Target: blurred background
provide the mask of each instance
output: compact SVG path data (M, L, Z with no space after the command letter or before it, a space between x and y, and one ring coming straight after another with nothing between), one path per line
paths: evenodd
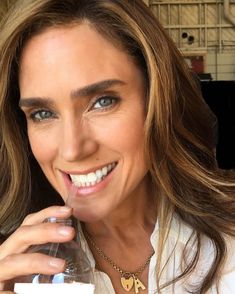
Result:
M203 96L206 101L216 115L218 120L218 134L217 157L220 168L229 169L235 168L235 74L235 0L145 0L145 3L149 6L168 32L183 55L187 63L192 70L199 78Z
M235 102L235 0L143 0L151 9L165 28L168 33L172 38L184 57L187 63L191 69L199 79L203 97L216 115L218 120L218 133L217 156L218 163L221 168L228 169L235 169ZM0 18L4 16L9 7L17 0L0 0Z

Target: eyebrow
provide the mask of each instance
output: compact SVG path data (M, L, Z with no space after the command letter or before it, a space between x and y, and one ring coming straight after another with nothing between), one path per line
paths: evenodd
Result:
M106 90L111 87L115 85L123 85L126 83L122 81L114 79L108 79L110 80L106 80L99 82L83 87L79 89L73 90L71 93L71 98L84 97L88 97Z
M92 84L88 85L84 87L76 89L71 91L70 95L71 99L77 98L80 97L89 97L109 89L111 87L117 85L123 85L127 84L123 81L115 79L107 79L109 80L105 80ZM37 97L30 97L28 98L21 98L19 102L19 106L22 107L46 107L53 106L54 104L53 100L49 98Z
M29 98L21 98L19 102L19 107L49 107L54 105L53 100L49 98L35 97L31 97Z

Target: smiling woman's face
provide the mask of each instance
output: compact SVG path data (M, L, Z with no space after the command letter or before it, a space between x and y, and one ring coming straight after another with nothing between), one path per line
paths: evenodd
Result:
M65 202L73 182L77 187L75 205L80 219L85 221L101 219L129 205L138 205L146 196L146 178L147 168L144 158L143 145L144 107L145 92L143 75L129 56L104 38L87 24L49 29L29 40L24 49L21 57L19 81L21 98L20 105L26 115L28 127L28 135L33 154L40 165L48 180L61 195Z

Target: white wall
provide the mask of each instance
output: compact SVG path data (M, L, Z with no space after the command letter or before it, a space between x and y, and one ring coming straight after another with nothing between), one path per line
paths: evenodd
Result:
M199 56L203 55L205 58L206 64L204 72L212 74L214 80L235 80L235 27L224 15L224 9L223 0L149 0L149 6L166 29L169 34L172 38L179 49L187 55ZM235 18L235 0L230 0L230 12ZM190 36L194 37L194 43L189 43L187 38L182 38L182 33L186 33Z
M235 52L229 53L219 53L217 54L213 52L214 53L208 53L206 57L206 72L210 72L212 74L213 80L235 80Z

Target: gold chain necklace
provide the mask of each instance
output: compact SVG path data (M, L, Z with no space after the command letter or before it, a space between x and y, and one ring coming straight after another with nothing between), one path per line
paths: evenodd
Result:
M123 288L125 290L129 292L133 287L136 294L140 293L139 292L139 289L145 290L146 288L142 281L141 282L139 278L138 277L144 270L150 262L152 256L153 256L154 252L155 251L153 251L144 264L137 271L133 272L125 271L119 267L116 263L101 250L94 241L85 229L83 227L83 231L86 237L102 259L103 259L111 265L114 270L118 271L121 275L120 281Z

